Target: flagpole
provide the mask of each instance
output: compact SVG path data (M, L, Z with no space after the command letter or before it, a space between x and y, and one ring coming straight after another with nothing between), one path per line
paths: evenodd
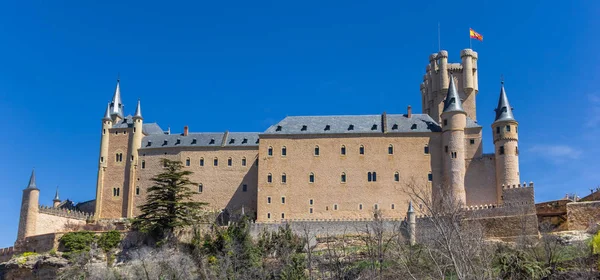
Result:
M438 21L438 52L441 51L441 37L440 32L441 34L440 29L440 24Z

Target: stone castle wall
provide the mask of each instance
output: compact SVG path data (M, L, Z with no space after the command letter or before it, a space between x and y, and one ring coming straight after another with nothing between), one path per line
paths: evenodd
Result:
M567 221L569 230L586 230L592 226L600 222L600 201L589 201L585 202L571 202L566 205L567 211Z
M36 225L36 231L35 235L39 235L63 231L67 225L85 225L87 220L74 217L61 216L54 214L44 213L40 212L37 218Z
M467 200L467 205L474 205L497 204L498 200L496 187L495 166L494 154L486 154L480 158L476 158L466 161L465 189Z

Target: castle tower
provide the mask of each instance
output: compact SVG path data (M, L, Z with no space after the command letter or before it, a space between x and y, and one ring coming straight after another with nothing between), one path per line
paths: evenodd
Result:
M101 216L102 210L102 197L104 186L104 174L107 168L108 154L109 145L110 133L109 131L113 124L113 120L111 117L111 103L108 103L104 116L102 120L102 127L101 140L98 170L97 183L96 205L95 212L95 217L98 218ZM120 98L120 92L119 94L119 100Z
M467 114L462 107L462 103L456 88L455 79L451 74L446 98L444 102L444 107L441 115L442 119L442 150L444 169L444 177L442 189L442 198L450 195L464 206L466 203L466 195L464 182L465 176L465 136L464 130L466 126L466 120Z
M56 208L58 207L61 201L59 197L58 187L57 187L54 199L53 200L53 207Z
M416 243L416 215L413 206L412 201L410 201L407 213L408 226L409 244L411 245L415 245Z
M493 140L495 147L496 179L498 198L498 203L502 203L502 190L503 186L507 186L518 185L520 180L519 168L518 133L518 123L515 119L513 113L513 109L510 105L504 87L504 83L502 82L498 105L495 110L496 114L495 120L492 124Z
M110 104L110 115L112 119L113 123L117 123L124 118L124 105L122 104L120 90L120 81L121 80L117 79L117 82L114 95L113 96L112 102Z
M23 190L23 194L21 207L20 214L20 218L18 230L17 241L23 240L26 237L30 236L35 235L37 218L39 213L39 190L36 186L35 171L32 171L28 186Z
M448 51L442 50L429 56L429 63L426 68L426 73L423 77L423 81L420 87L422 98L422 105L423 111L436 121L440 123L444 105L444 98L447 94L448 89L450 72L461 75L455 76L459 96L462 102L464 110L469 118L476 120L476 94L478 93L477 62L478 57L477 53L470 49L465 49L461 51L461 63L448 63Z
M142 117L140 100L138 100L135 113L133 117L133 137L130 138L130 142L129 146L131 151L130 162L130 180L129 178L130 185L128 189L127 215L128 219L133 217L133 205L134 193L136 188L135 184L137 181L135 180L137 171L138 163L138 156L139 158L138 151L141 147L142 140L143 136L143 117Z

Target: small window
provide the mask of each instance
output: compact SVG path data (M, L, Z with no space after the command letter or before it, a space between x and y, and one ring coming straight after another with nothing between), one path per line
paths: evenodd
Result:
M103 130L102 134L105 135L106 133L106 129L103 129Z
M303 125L301 129L301 131L306 131L307 130L307 126L305 125Z
M281 197L281 203L284 204L285 204L285 197Z
M313 212L313 208L309 208L309 213L312 214Z
M102 162L104 162L104 157L101 157L100 160Z
M209 142L210 145L215 144L215 139L211 139Z
M365 153L365 149L363 145L360 145L359 149L359 153L360 155L364 155Z
M267 197L267 203L270 204L271 204L271 197Z
M377 124L373 124L371 130L377 130L378 127Z
M428 176L428 181L432 182L431 181L433 180L433 176L432 173L429 173Z
M376 182L377 180L376 172L373 172L372 174L373 182Z
M268 183L272 183L272 175L270 172L267 176L267 181Z
M319 156L320 152L319 146L317 146L319 145L315 146L314 150L314 154L315 156Z
M118 131L115 131L115 135L118 135Z
M340 149L340 154L342 155L346 155L346 149L345 145L342 145Z
M330 125L326 125L324 129L325 131L329 131L330 129Z
M309 176L309 183L314 183L315 179L315 177L314 173L311 172Z
M276 131L281 131L282 130L282 126L277 126L276 129Z
M233 158L229 157L227 162L228 166L232 166L232 159Z
M197 144L197 139L195 138L193 138L191 142L192 146L193 145Z
M189 167L191 163L191 161L189 157L187 159L186 157L185 165Z
M285 219L285 214L283 213L281 213L281 219Z
M504 146L500 146L499 149L499 153L500 155L504 155L505 151L504 150Z
M134 159L134 156L132 154L131 156L131 161L135 160Z
M203 184L199 184L198 187L198 192L201 193L203 192Z
M213 165L216 166L218 166L218 158L215 157L213 161Z
M120 188L117 188L116 191L117 196L120 196Z
M309 201L309 205L314 205L314 203L313 199L310 199Z
M511 131L511 126L510 125L506 125L506 131L509 132Z
M338 210L338 205L336 204L335 203L333 209L336 210Z
M200 158L199 164L200 166L204 166L204 158Z
M271 213L267 213L267 218L270 219L271 217Z
M140 189L138 185L136 188L135 194L136 192L136 195L140 195Z
M398 124L393 124L392 129L393 130L398 130Z
M518 147L519 146L515 147L515 151L516 155L519 155L519 151Z
M416 130L417 128L417 124L412 124L411 126L411 130Z
M372 173L370 172L368 172L368 182L371 182L372 180Z
M395 172L394 176L394 180L395 182L399 182L400 177L399 172Z
M374 209L377 210L378 210L378 204L374 204Z
M350 124L348 128L349 131L354 130L354 125L352 124Z
M470 139L470 145L474 145L475 143L475 139Z
M248 139L247 138L243 138L242 142L240 143L243 144L247 144L248 143Z
M518 126L515 126L515 133L518 133Z
M144 169L145 169L146 164L145 161L146 160L142 160L141 164L141 168Z
M346 183L346 173L342 172L341 177L341 183Z
M388 153L389 155L393 155L394 151L393 145L391 143L388 147Z
M235 143L235 139L233 137L231 140L230 138L229 144L234 144Z
M424 154L429 154L430 153L429 148L430 147L426 146L424 148Z
M496 134L499 134L500 132L500 127L496 127Z
M247 192L247 184L243 184L242 186L242 190L243 192Z
M359 210L362 210L363 209L363 205L361 204L359 204Z
M283 146L281 150L281 154L282 156L286 156L287 154L287 150L286 146Z
M448 123L447 119L444 119L443 121L443 125L446 126L448 125Z
M287 177L285 173L284 172L281 176L281 182L282 184L286 184L287 180Z
M391 209L394 210L395 208L395 204L391 204Z
M273 149L270 145L268 148L268 156L273 156Z
M445 153L448 153L449 152L449 148L446 144L445 149Z
M244 156L241 161L241 165L244 166L246 166L247 162L246 158Z

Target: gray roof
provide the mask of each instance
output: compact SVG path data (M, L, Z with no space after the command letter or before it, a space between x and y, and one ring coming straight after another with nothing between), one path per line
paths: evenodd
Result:
M469 117L467 117L466 122L466 128L480 128L483 127L476 122L478 121L473 120Z
M111 108L111 115L114 115L123 116L123 106L120 93L120 82L118 79L117 82L115 92L110 106Z
M179 134L156 134L143 137L141 149L163 148L180 147L258 147L258 133L254 132L221 132L219 133L190 133L186 136ZM226 133L227 135L224 144L223 141Z
M464 110L462 106L462 103L455 85L454 79L452 75L450 75L450 81L446 98L444 101L444 105L443 112L464 112Z
M287 117L278 123L268 128L264 133L274 135L301 134L348 134L383 133L382 124L382 119L385 115L387 125L387 132L439 132L441 130L438 124L426 114L412 114L411 119L405 115L384 114L384 115L366 115L344 116L295 116Z
M110 101L107 105L107 107L104 115L103 120L112 120L110 116Z
M134 118L138 118L143 119L141 112L141 106L140 101L138 98L136 109L135 111Z
M26 189L33 189L37 190L38 189L36 185L36 183L35 170L32 170L32 171L28 185Z
M508 101L507 95L506 95L503 82L502 83L501 90L497 108L495 110L496 114L495 121L493 122L506 121L516 121L513 114L513 109L510 105Z
M160 127L157 123L144 123L142 129L143 127L143 133L147 135L158 134L164 134L163 130ZM120 121L114 124L112 128L126 128L133 127L133 117L130 115Z
M412 200L410 201L409 202L408 211L406 212L410 213L414 213L415 212L413 206Z
M59 195L59 191L57 186L55 196L53 200L54 201L60 201Z

